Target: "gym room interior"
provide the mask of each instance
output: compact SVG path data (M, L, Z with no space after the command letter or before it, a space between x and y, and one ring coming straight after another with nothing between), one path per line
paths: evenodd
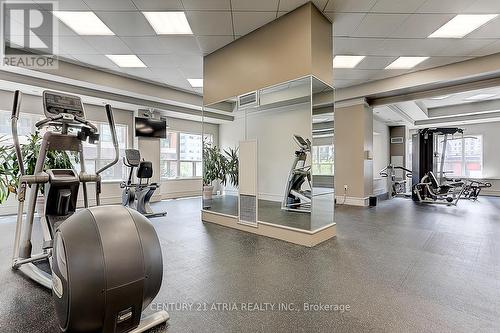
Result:
M494 0L57 0L2 0L0 34L0 309L0 332L93 332L500 332L500 26L500 1Z

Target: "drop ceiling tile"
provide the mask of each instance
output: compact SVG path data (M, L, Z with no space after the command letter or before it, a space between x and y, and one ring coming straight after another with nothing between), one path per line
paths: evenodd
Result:
M427 0L415 0L405 1L383 0L378 0L375 5L371 8L371 12L386 13L413 13Z
M499 13L500 11L500 1L494 0L477 0L473 2L463 11L466 13L485 13L483 14Z
M57 0L59 1L54 1L54 10L69 10L67 11L76 10L89 10L89 8L84 1L80 0ZM35 3L47 3L47 1L41 0L34 0Z
M106 12L98 12L97 14L102 20L116 35L121 36L155 36L156 34L151 26L142 13L138 12Z
M234 40L232 36L199 36L198 38L197 36L198 42L202 51L205 55L213 52L232 42Z
M180 72L182 73L185 78L203 78L203 69L202 67L194 66L183 66L179 68Z
M285 12L291 11L295 9L308 2L310 1L306 0L280 0L279 3L279 11L287 11ZM320 10L323 11L324 8L328 1L329 0L313 0L314 5Z
M60 36L58 40L59 40L59 54L79 55L90 54L98 54L100 53L79 36L75 37L65 36Z
M101 55L74 55L73 57L83 64L87 64L96 67L104 68L114 70L119 70L119 67L106 57L107 56Z
M480 52L481 49L497 41L498 40L492 39L460 39L458 40L450 40L448 45L437 52L436 55L445 56L474 56L476 52Z
M258 28L272 21L276 18L276 12L234 12L233 15L235 34L240 35L245 35Z
M169 10L183 10L183 8L181 0L132 0L137 8L140 10L150 10L154 11Z
M448 57L444 56L438 57L432 57L413 68L412 71L422 70L432 68L439 67L441 66L459 62L471 59L471 57Z
M476 0L428 0L418 8L416 12L419 13L453 13L457 14L462 12Z
M435 31L455 16L455 14L413 14L408 17L390 36L396 38L426 38Z
M365 13L341 13L325 12L325 15L331 19L334 23L333 27L334 31L334 36L351 36L357 28L361 23L363 19L366 15Z
M356 70L357 69L383 70L386 67L398 57L394 56L387 56L389 57L381 56L368 56L360 62L358 66L356 66Z
M172 54L172 62L176 64L178 68L180 68L184 66L187 67L196 67L202 69L203 67L203 59L202 55L197 55L182 53L174 53L176 54Z
M186 15L191 26L192 30L194 34L199 36L204 35L232 35L233 33L232 29L231 14L230 12L214 11L188 11Z
M406 20L409 15L407 14L367 14L362 21L356 30L353 34L353 36L360 37L386 37L390 35Z
M356 38L338 37L334 37L334 54L337 55L384 55L384 49L383 45L385 41L384 39L372 38Z
M232 0L232 7L233 11L272 11L276 12L278 9L278 0L250 0L252 1L246 0Z
M160 36L159 39L162 44L162 46L167 52L165 53L170 53L182 55L186 54L193 55L201 57L201 53L202 54L195 36Z
M205 10L222 11L231 9L230 0L182 0L183 5L186 10Z
M125 73L132 76L139 77L149 78L154 76L152 71L148 68L120 68L120 72Z
M448 47L450 40L446 39L386 39L382 46L383 51L377 55L396 56L430 56L439 55L442 49Z
M138 10L134 4L131 0L85 0L86 4L94 11L131 11Z
M170 53L172 50L172 48L167 46L161 41L160 37L121 37L121 39L131 50L135 54L161 54Z
M153 69L162 68L177 68L178 65L174 62L174 59L172 54L160 54L162 55L156 54L151 55L149 54L144 54L140 55L141 59L148 67L149 68L155 68Z
M500 38L500 16L495 19L487 23L481 27L466 36L466 38Z
M341 69L335 68L333 74L333 75L335 79L349 80L363 80L371 78L380 71L378 70L373 70L351 69Z
M335 1L330 0L326 6L325 11L342 12L369 12L370 10L377 1L378 0L355 0L357 1L349 0L333 0Z
M82 36L82 38L96 50L103 54L130 54L131 52L130 48L117 36Z
M475 51L474 52L475 55L478 56L484 56L493 54L498 53L500 53L500 41L497 41L482 48Z
M379 80L404 74L409 72L409 70L405 69L383 69L385 70L378 71L369 79L372 80Z

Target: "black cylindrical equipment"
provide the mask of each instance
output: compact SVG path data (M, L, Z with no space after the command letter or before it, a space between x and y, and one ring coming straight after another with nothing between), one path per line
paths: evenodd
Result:
M160 289L163 271L160 243L153 227L149 220L134 210L121 206L101 206L80 210L62 223L57 229L54 241L53 272L53 296L60 326L63 332L110 332L115 333L128 332L139 324L142 310L149 305Z

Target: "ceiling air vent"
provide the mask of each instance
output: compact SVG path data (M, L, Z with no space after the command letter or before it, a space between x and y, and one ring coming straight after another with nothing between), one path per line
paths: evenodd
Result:
M238 97L238 109L242 109L259 106L259 99L258 90L254 92L242 95Z

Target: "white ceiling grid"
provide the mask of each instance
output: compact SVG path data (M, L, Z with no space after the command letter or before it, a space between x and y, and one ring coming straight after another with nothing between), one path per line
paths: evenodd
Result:
M60 56L84 64L126 74L199 93L201 89L194 89L188 84L187 78L202 78L203 72L202 57L307 2L303 0L60 0L58 10L81 11L93 11L117 36L79 36L63 24L59 22ZM459 13L500 13L500 0L412 0L405 1L383 0L315 0L315 5L334 21L334 53L338 54L367 56L356 69L335 70L335 87L343 87L402 74L408 70L384 70L386 66L399 56L427 56L432 57L417 66L412 71L453 63L476 57L500 52L500 18L495 19L462 39L427 39L428 35ZM184 11L193 31L193 36L157 36L141 12L146 11ZM132 69L120 68L106 58L104 54L135 54L146 64L148 68Z

